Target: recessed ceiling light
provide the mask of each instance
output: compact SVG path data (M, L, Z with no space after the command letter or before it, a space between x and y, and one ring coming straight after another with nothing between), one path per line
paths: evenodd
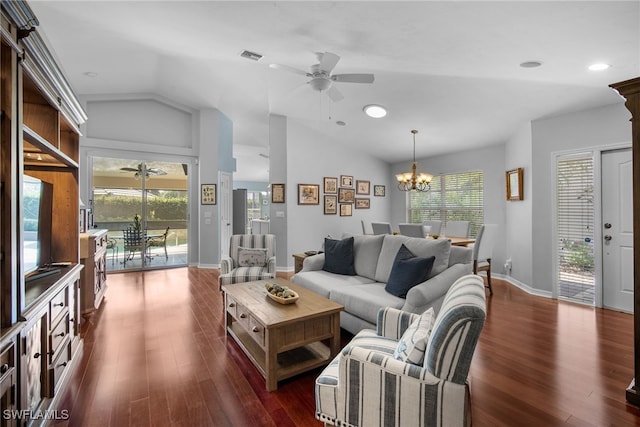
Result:
M380 105L374 104L369 104L371 105L366 105L363 109L363 110L367 116L374 118L381 118L386 116L387 112L386 108Z
M85 76L93 78L98 76L98 73L94 72L85 72L84 74Z
M341 126L346 126L346 122L345 122L341 120L337 120L339 121L336 121L336 125Z
M542 64L542 62L538 61L527 61L520 64L520 67L525 68L536 68L541 66Z
M588 66L588 69L592 71L600 71L608 69L610 66L609 64L601 63L595 63Z

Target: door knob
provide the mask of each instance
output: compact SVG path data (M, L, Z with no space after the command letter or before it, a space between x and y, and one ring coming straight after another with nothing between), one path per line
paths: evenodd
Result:
M605 223L604 226L605 229L609 229L613 226L609 223Z
M610 241L612 238L613 237L609 235L605 235L604 238L605 241Z

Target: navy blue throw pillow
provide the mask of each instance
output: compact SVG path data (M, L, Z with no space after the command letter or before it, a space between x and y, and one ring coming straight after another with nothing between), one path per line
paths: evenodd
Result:
M356 275L354 264L354 240L353 236L342 240L337 240L325 238L324 250L325 254L325 260L323 270L334 273L344 275Z
M427 280L433 266L435 260L435 256L427 257L417 257L403 244L399 249L393 264L392 268L385 290L394 295L402 298L406 298L407 292L414 286Z

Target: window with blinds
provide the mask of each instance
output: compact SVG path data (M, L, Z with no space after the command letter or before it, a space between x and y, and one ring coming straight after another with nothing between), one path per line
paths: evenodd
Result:
M557 247L558 297L572 300L578 302L593 305L595 300L594 245L594 227L595 215L593 201L594 175L594 160L592 152L586 154L567 156L558 158L556 164L556 205Z
M475 237L481 225L484 221L483 214L483 171L475 171L448 175L434 176L431 185L431 190L425 193L412 191L407 193L408 222L415 223L421 223L426 220L440 220L444 222L455 220L465 220L470 221L470 236Z

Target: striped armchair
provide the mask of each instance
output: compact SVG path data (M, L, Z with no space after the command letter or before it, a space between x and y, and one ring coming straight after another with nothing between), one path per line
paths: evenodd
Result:
M242 234L230 236L230 244L229 257L221 259L220 267L219 286L230 284L275 278L276 272L276 244L275 235L271 234ZM261 248L266 250L265 265L258 265L240 266L239 254L242 248L251 249Z
M435 320L427 342L423 367L394 359L393 355L399 339L412 322L421 316L391 308L381 309L377 319L377 331L362 330L324 370L316 381L316 418L327 424L341 426L362 426L379 425L402 426L471 426L470 394L467 378L473 354L486 318L486 305L483 279L474 275L467 275L457 280L451 287Z

